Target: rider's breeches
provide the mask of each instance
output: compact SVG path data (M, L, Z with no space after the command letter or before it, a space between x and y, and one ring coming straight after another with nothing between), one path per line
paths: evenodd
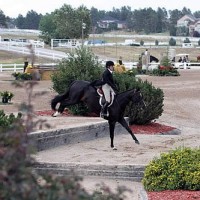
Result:
M107 84L105 84L102 86L102 90L103 90L106 101L110 103L111 101L111 93L113 92L114 93L113 89Z

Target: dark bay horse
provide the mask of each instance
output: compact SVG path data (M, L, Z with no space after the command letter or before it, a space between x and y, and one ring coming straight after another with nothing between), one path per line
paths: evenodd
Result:
M153 62L157 62L155 63L160 62L158 61L160 60L155 57L151 55L150 56L150 63Z
M73 82L72 83L67 91L61 95L57 95L51 102L51 108L56 112L52 115L56 117L58 113L62 113L67 106L74 105L79 103L82 102L86 103L87 106L90 111L100 116L101 108L99 101L100 96L99 95L95 87L91 86L90 82L78 80ZM116 149L113 142L114 138L114 131L116 122L119 122L131 135L136 144L139 144L139 142L129 127L125 119L124 120L124 115L125 109L129 102L131 101L134 103L142 103L143 108L145 105L144 100L143 102L143 97L139 89L132 89L127 91L120 93L116 95L112 105L108 108L109 113L109 117L105 119L108 120L110 133L111 144L111 148ZM60 104L58 110L56 111L56 106L59 102Z

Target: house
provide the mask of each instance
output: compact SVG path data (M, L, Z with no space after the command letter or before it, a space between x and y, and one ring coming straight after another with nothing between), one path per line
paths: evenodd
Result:
M182 26L188 27L190 23L194 23L196 20L196 18L194 16L190 15L184 15L184 16L180 18L177 22L177 27L184 27Z
M124 21L120 21L112 17L108 16L106 17L101 20L97 22L99 28L106 29L111 28L109 27L114 26L118 29L125 29L126 27L126 23Z
M196 22L190 24L189 27L189 31L190 35L192 35L193 36L195 32L198 32L200 36L200 19L199 17L196 21Z
M186 15L185 15L178 20L177 23L177 28L180 27L185 27L189 28L189 33L192 37L193 36L195 31L199 33L200 35L200 18L196 18L192 15L188 15L190 14Z

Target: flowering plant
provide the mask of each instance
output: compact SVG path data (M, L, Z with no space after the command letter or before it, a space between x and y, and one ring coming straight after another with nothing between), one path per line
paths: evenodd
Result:
M23 80L21 81L26 80L32 80L32 75L29 73L24 73L16 72L11 75L13 76L17 79L15 80Z
M20 75L20 72L16 72L12 73L12 76L16 78L16 80L19 79Z
M1 95L3 99L7 99L8 101L12 101L11 100L14 96L15 95L11 92L7 91L2 91L4 92L0 92L0 96Z

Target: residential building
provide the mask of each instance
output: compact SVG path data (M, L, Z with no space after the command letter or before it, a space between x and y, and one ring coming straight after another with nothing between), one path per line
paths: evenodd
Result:
M185 27L189 29L189 35L192 36L193 36L195 31L199 33L200 35L200 18L196 18L192 15L188 15L190 14L186 15L185 15L178 20L177 23L177 28Z

